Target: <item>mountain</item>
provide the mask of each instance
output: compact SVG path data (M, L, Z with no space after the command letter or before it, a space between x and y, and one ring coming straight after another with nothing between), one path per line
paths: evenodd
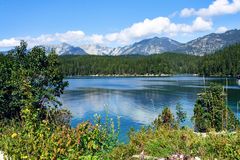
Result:
M130 46L124 46L122 47L117 47L112 49L109 53L109 55L116 56L122 55L126 55L126 52L124 52L130 48Z
M94 55L107 55L111 52L113 48L108 47L99 45L90 44L88 45L81 45L80 47L86 52L89 54Z
M45 47L46 51L49 52L52 50L50 49L55 49L56 53L59 55L87 55L87 54L83 49L79 47L75 47L69 44L65 43L60 43L62 44L50 45L46 45L42 46Z
M114 55L127 55L131 54L148 55L153 54L166 52L171 51L173 51L177 49L182 45L181 43L166 37L159 38L157 37L153 37L155 38L146 39L128 46L118 48L114 50L109 54Z
M159 38L157 37L152 38L143 40L127 46L114 48L109 52L109 55L119 55L138 54L142 55L159 54L165 52L170 52L183 53L195 55L199 55L201 56L206 54L210 54L225 47L233 44L240 43L240 30L234 29L236 30L231 30L227 31L224 33L212 33L202 37L193 40L186 43L181 43L166 37Z
M162 38L155 37L143 40L127 46L113 48L99 45L95 45L91 44L87 45L82 45L79 47L75 47L69 44L65 43L58 44L54 45L45 45L46 50L49 51L53 48L55 49L58 55L84 55L88 54L95 55L112 55L116 56L121 55L130 55L137 54L141 55L160 54L164 52L170 52L183 53L195 55L199 55L201 56L206 54L210 54L225 47L236 43L240 43L240 30L234 29L236 30L230 30L223 33L212 33L202 37L193 40L186 43L181 43L166 37L160 37Z
M234 29L236 30L231 30L227 31L224 33L216 34L218 33L212 33L207 35L188 42L184 44L177 49L176 48L175 52L179 52L184 53L196 55L203 55L213 53L218 50L230 45L238 43L240 43L240 30Z

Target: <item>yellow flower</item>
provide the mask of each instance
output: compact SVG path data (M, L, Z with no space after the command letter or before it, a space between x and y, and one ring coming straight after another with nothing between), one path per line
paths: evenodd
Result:
M14 133L10 136L13 138L17 137L17 133Z
M30 113L30 110L28 108L23 111L26 113Z
M21 156L22 159L27 159L29 157L27 156Z

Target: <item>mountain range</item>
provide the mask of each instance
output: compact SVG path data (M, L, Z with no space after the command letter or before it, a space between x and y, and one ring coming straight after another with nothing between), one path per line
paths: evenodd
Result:
M240 30L234 29L235 30L230 30L223 33L212 33L202 37L193 40L186 43L181 43L167 37L155 37L143 40L126 46L113 48L104 46L91 44L87 45L75 46L65 43L58 44L52 45L44 45L48 53L51 49L55 49L56 53L59 55L89 55L87 54L94 55L136 55L134 54L143 55L160 54L166 52L172 52L189 54L194 55L200 55L200 56L213 53L218 50L222 48L236 43L240 43Z
M55 49L56 53L59 55L87 55L87 53L82 48L73 46L69 44L65 43L60 43L62 44L48 45L44 45L41 47L45 47L46 51L49 52L53 49Z

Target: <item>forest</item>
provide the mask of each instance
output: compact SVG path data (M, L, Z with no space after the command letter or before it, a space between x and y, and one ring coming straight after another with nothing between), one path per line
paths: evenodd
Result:
M146 56L135 55L113 56L98 56L92 55L80 56L76 56L70 55L60 56L60 60L62 64L61 69L62 73L66 76L85 75L150 75L173 74L196 74L208 76L235 76L240 74L240 44L234 44L236 45L229 46L212 54L203 56L187 55L189 54L169 53L157 54Z

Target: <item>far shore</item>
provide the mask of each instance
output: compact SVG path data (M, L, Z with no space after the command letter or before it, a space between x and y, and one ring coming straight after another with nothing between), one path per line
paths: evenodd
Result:
M142 74L144 75L138 74L97 74L93 75L79 75L69 76L65 76L65 78L69 78L82 77L169 77L178 75L187 76L202 77L204 76L202 75L198 74ZM237 76L227 75L208 75L210 76L205 76L204 77L222 77L226 78L224 77L233 78Z
M70 76L66 76L66 78L81 77L168 77L176 75L179 75L177 74L142 74L144 75L136 74L96 74L94 75L78 75ZM187 75L196 76L200 76L197 74L185 74Z

